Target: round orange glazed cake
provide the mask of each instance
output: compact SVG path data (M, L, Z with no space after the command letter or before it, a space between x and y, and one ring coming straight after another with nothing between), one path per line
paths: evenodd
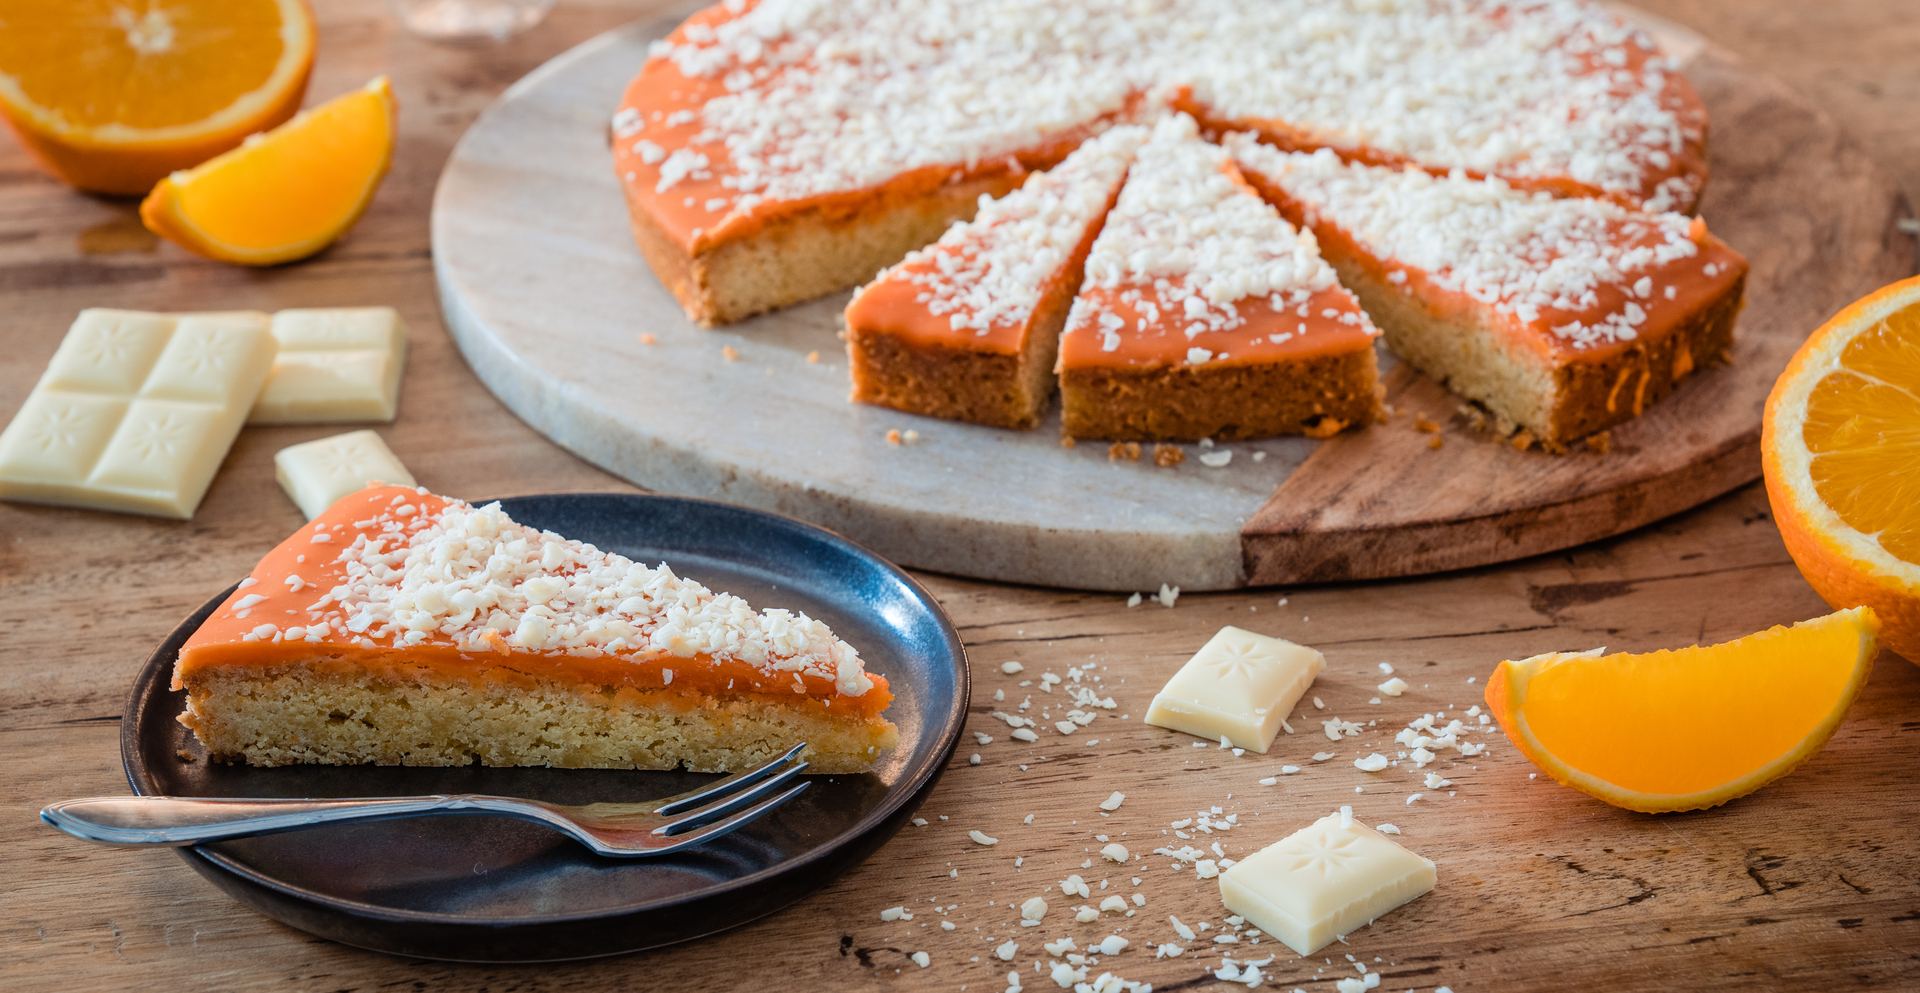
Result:
M1690 219L1706 180L1706 115L1691 86L1645 33L1580 0L1097 0L1067 5L1040 0L730 0L697 13L655 46L612 120L613 156L642 254L696 323L716 325L868 282L846 312L855 400L1006 428L1037 424L1056 386L1043 373L1057 334L1064 429L1069 436L1153 441L1331 432L1377 411L1375 368L1312 327L1352 296L1401 357L1544 442L1563 445L1637 415L1694 370L1727 357L1747 266ZM1196 212L1222 170L1145 168L1163 142L1077 154L1090 138L1171 119L1189 121L1197 140L1235 146L1226 174L1244 177L1283 217L1257 218L1241 204ZM1095 279L1096 259L1122 239L1130 288L1206 284L1203 307L1274 327L1228 346L1196 340L1222 330L1199 310L1135 313L1109 299L1131 289ZM1330 262L1340 275L1333 303L1307 305L1305 328L1245 303ZM1158 214L1159 243L1102 234L1110 212L1134 220ZM1491 200L1469 231L1451 231L1434 204ZM1222 256L1204 246L1236 244L1257 225L1273 232L1256 252ZM1082 337L1121 347L1077 349L1071 312L1105 321ZM1252 361L1260 348L1316 351L1317 360ZM1006 335L961 334L983 314L1009 329ZM1405 172L1431 177L1444 188L1409 191ZM1548 224L1546 237L1523 237L1534 220ZM1032 180L1059 167L1075 178Z
M760 766L803 740L815 773L864 773L898 735L882 714L892 697L884 677L866 671L856 650L803 612L762 610L698 583L511 520L496 504L477 507L408 487L376 486L342 499L271 552L182 647L172 685L189 695L182 717L214 757L268 766L304 763L454 766L467 764L736 771Z

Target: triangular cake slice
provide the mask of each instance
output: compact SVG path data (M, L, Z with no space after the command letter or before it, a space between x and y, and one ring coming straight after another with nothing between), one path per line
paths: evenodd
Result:
M1058 364L1063 402L1063 430L1068 437L1122 440L1182 440L1255 438L1287 433L1327 436L1350 424L1372 422L1380 411L1373 324L1319 253L1312 233L1297 230L1244 182L1224 148L1201 140L1192 117L1176 113L1157 123L1151 140L1139 150L1120 196L1089 253L1084 280L1063 334Z
M1568 443L1637 416L1697 368L1729 360L1734 322L1742 303L1747 263L1740 254L1707 232L1705 222L1677 213L1644 213L1598 199L1562 199L1512 188L1503 181L1343 162L1332 151L1290 154L1238 133L1227 140L1245 174L1283 213L1312 230L1345 284L1357 293L1397 356L1552 445Z
M375 486L342 499L271 552L182 647L172 685L189 696L181 721L195 732L212 757L261 765L330 764L540 766L738 771L759 766L802 740L815 773L864 773L898 733L882 714L892 696L883 677L865 671L857 652L819 621L781 609L756 610L739 598L556 534L518 525L496 504L478 507L409 487Z
M1120 189L1132 156L1148 136L1148 128L1127 124L1087 141L1053 170L1032 175L1022 187L995 201L984 198L973 221L955 224L935 244L912 253L857 292L845 311L853 400L941 418L1009 428L1034 427L1051 397L1057 344L1090 247Z

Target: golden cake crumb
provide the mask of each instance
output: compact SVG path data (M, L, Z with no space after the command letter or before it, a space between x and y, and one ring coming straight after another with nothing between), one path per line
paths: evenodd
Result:
M1432 450L1440 450L1443 446L1443 438L1436 434L1429 439L1427 447Z
M1141 456L1141 446L1136 442L1115 442L1109 448L1108 455L1109 461L1115 461L1121 458L1125 458L1131 461L1139 461Z
M1171 468L1183 463L1186 457L1184 451L1175 445L1165 444L1157 444L1153 451L1153 459L1156 466Z
M1063 435L1061 439L1061 447L1066 448L1072 448L1076 446L1076 441L1071 435Z
M1439 433L1440 425L1428 418L1424 413L1415 412L1413 424L1416 431L1424 433Z
M1511 437L1510 443L1516 451L1526 451L1534 443L1534 437L1530 430L1522 429Z
M1320 439L1330 438L1348 426L1348 422L1330 417L1322 417L1317 423L1304 429L1302 433L1308 437Z
M1604 454L1609 451L1611 442L1610 431L1601 431L1587 437L1586 442L1588 450L1597 454Z
M811 364L817 364L820 359L820 354L816 349L808 353L806 357L806 361Z
M738 351L731 346L723 346L721 351L724 358L730 362L737 360L738 356Z
M903 443L902 435L899 429L895 428L888 431L885 437L886 442L891 445L898 446Z

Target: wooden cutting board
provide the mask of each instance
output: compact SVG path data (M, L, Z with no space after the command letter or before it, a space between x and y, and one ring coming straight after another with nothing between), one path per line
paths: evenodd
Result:
M1914 271L1914 241L1896 230L1897 191L1828 118L1767 76L1665 24L1651 25L1685 68L1711 113L1711 180L1701 209L1713 229L1753 263L1731 366L1703 371L1641 418L1615 430L1608 454L1522 452L1468 426L1453 395L1403 366L1387 373L1391 422L1322 442L1293 438L1235 444L1228 466L1204 467L1196 445L1174 469L1112 457L1104 443L1061 448L1057 417L1033 431L1011 432L934 420L846 402L845 351L836 334L845 293L709 332L691 324L634 250L608 152L606 122L651 42L673 26L666 21L622 28L574 48L515 85L465 134L442 175L432 213L434 256L446 322L484 383L530 425L581 456L643 487L758 506L826 525L908 566L997 580L1104 590L1208 589L1405 576L1511 560L1615 535L1696 505L1759 476L1759 412L1773 380L1804 335L1850 300ZM1412 426L1415 410L1443 426L1440 450ZM918 444L890 444L890 431L917 432Z

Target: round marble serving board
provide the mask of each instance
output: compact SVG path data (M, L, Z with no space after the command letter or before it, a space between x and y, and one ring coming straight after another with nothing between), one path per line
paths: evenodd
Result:
M651 42L671 29L672 21L630 25L579 45L518 82L476 121L450 156L432 208L433 253L446 323L479 377L514 413L570 451L649 490L715 498L790 515L833 529L905 565L1001 581L1150 593L1164 583L1192 590L1403 576L1505 561L1607 537L1688 508L1759 476L1759 413L1772 381L1805 335L1848 301L1914 270L1914 240L1895 229L1904 208L1893 185L1817 110L1773 80L1669 24L1648 23L1679 58L1711 113L1711 181L1701 210L1715 231L1753 263L1732 365L1699 373L1641 418L1615 430L1609 454L1520 452L1466 428L1451 394L1403 366L1386 373L1393 422L1319 442L1296 437L1235 444L1227 467L1204 467L1195 445L1176 469L1110 458L1105 442L1062 448L1057 413L1035 431L1013 432L935 420L849 402L845 350L836 333L845 293L712 331L693 326L635 249L608 150L608 119ZM1441 450L1411 426L1413 410L1447 426ZM918 431L918 444L889 444L891 429Z

